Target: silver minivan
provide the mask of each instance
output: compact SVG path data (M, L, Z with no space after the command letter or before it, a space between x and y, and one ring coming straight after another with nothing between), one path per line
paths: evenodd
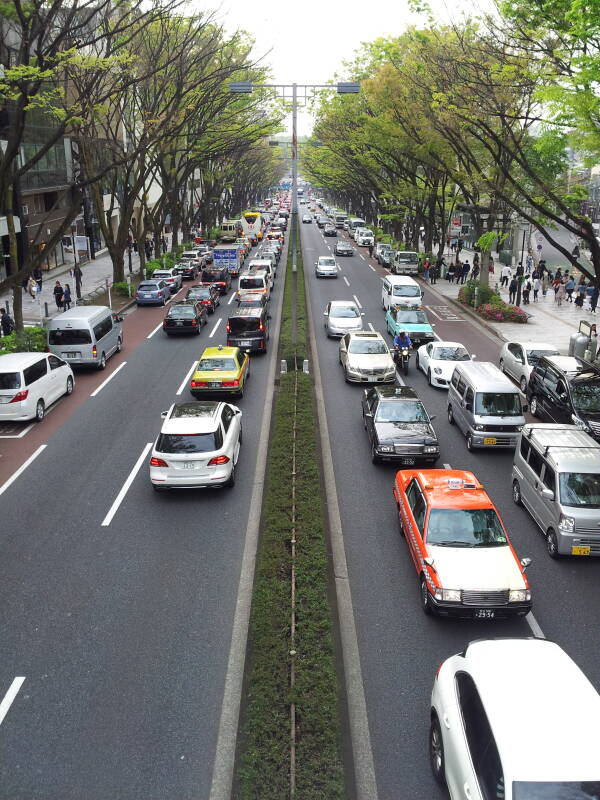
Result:
M123 347L123 317L116 314L109 308L104 306L77 306L51 319L48 324L48 349L65 360L70 365L93 366L104 370L108 358Z
M563 555L588 556L600 556L600 444L574 425L536 423L524 425L516 450L512 471L512 494L514 502L525 507L539 527L546 541L547 552L553 558Z
M528 406L523 403L519 392L512 382L492 362L478 362L468 361L457 365L453 372L449 388L447 411L449 424L456 424L466 436L467 449L483 448L502 449L515 448L520 431L525 423L524 414Z

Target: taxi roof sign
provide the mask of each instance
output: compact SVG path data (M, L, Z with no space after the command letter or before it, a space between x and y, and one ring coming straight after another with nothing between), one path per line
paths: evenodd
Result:
M449 477L448 480L448 489L462 489L465 484L464 479L456 477Z

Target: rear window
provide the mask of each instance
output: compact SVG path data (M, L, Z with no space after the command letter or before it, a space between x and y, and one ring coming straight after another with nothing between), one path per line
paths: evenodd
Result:
M90 331L85 329L51 329L49 332L49 344L59 346L91 344L92 340Z
M194 307L190 305L184 306L179 306L171 308L168 314L169 317L190 318L194 317L196 312Z
M265 288L265 282L264 278L260 277L244 277L240 279L239 286L240 289L245 288L249 289L260 288Z
M229 319L228 325L229 323L230 332L234 334L250 332L259 330L260 322L260 317L234 317Z
M397 252L396 257L398 261L405 261L409 262L418 261L418 255L414 252Z
M138 290L147 291L156 291L158 287L157 283L151 282L141 282L138 287Z
M217 431L213 432L198 434L160 434L157 441L156 448L160 453L183 454L211 452L222 448L222 438L220 428Z
M20 373L14 372L15 373L8 372L6 373L0 373L0 390L6 390L19 389L21 385Z

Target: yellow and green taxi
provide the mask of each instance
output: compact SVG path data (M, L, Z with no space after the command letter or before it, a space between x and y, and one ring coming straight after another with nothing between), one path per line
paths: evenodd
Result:
M193 396L199 398L215 393L229 394L243 396L246 383L249 376L249 356L244 350L238 347L221 346L204 348L190 381L190 391Z

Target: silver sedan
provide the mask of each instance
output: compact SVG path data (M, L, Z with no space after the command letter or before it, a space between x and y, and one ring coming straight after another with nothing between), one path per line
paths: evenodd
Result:
M350 332L363 330L363 320L364 312L361 312L356 304L351 301L330 301L327 305L324 315L325 318L324 325L327 335L331 337L341 337Z

